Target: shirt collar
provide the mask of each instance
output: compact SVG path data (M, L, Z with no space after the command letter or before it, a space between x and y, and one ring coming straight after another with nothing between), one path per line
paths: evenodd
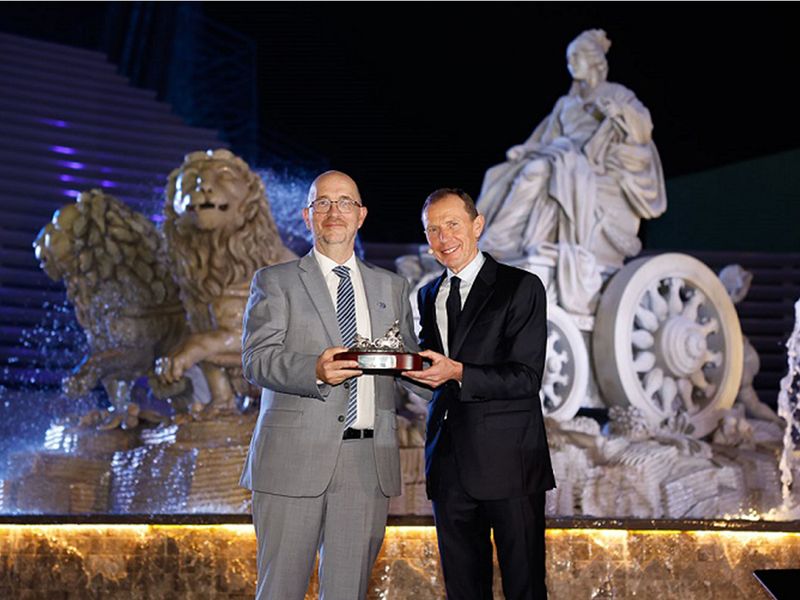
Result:
M335 267L340 266L335 261L318 251L314 246L313 251L314 255L324 275L326 275L333 271ZM348 267L352 273L358 268L355 253L354 251L348 260L341 265Z
M476 255L468 265L463 268L459 273L455 273L448 269L447 270L447 275L448 283L453 276L458 276L463 283L471 285L476 278L485 261L485 257L481 251L479 250Z

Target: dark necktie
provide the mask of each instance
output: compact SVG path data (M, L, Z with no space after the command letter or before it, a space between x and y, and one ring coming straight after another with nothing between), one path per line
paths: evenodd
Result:
M354 291L348 267L339 265L332 270L340 279L337 291L337 303L336 310L338 323L342 339L343 346L349 347L353 344L356 332L356 317ZM357 413L357 378L352 378L349 383L349 393L346 411L345 428L349 428L356 421Z
M450 287L449 294L446 301L446 307L448 326L448 355L452 357L455 334L461 312L461 306L460 285L461 281L457 276L453 276L450 280Z

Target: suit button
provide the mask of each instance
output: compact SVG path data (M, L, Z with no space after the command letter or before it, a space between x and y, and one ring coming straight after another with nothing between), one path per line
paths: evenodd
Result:
M338 415L338 421L340 422L344 422L345 418L344 415L340 415L339 417Z
M344 388L349 391L350 387L350 383L349 381L344 383Z

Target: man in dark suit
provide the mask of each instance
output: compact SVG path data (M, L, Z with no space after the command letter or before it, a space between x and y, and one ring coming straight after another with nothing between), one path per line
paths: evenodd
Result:
M435 389L427 421L426 460L427 492L433 503L440 554L448 599L492 599L492 548L489 530L493 530L506 600L546 598L544 523L545 491L555 487L539 397L544 365L547 334L545 290L540 280L533 274L501 264L477 249L484 223L468 193L458 189L440 189L429 196L423 207L423 222L432 253L447 270L441 276L420 290L418 298L421 322L420 344L432 365L423 371L407 372L408 377Z

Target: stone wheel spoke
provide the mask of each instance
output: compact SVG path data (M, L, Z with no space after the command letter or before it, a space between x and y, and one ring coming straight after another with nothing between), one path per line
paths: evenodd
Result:
M694 386L702 391L707 398L713 396L716 389L715 385L708 382L703 372L699 370L691 374L690 379Z
M685 409L691 414L696 412L697 408L692 397L693 385L687 378L680 378L677 382L678 391Z
M683 302L680 297L680 291L684 284L683 280L681 278L673 277L669 279L668 306L668 313L670 317L673 317L681 314L683 307Z
M723 361L723 354L720 352L708 351L705 353L704 360L705 364L709 364L715 367L719 367Z
M650 309L660 321L665 320L668 314L668 306L666 301L659 292L657 283L647 289L650 301Z
M695 290L693 294L684 307L682 314L684 317L694 322L697 321L699 307L705 302L705 296L699 290Z
M719 332L719 321L715 318L711 317L706 322L701 325L701 330L705 336L715 333Z
M548 305L548 332L545 371L540 392L540 397L545 415L560 420L570 419L576 414L586 397L589 369L589 365L585 341L573 318L558 306Z
M654 313L644 307L640 306L636 308L635 321L640 328L653 332L658 331L659 323L658 319Z
M693 428L692 435L702 437L717 427L719 410L732 406L741 380L742 358L741 328L731 300L718 278L706 265L689 255L670 253L651 257L637 258L627 264L610 279L601 297L595 318L592 348L598 385L607 403L637 407L652 425L657 425L677 413L684 413Z
M635 349L645 350L654 346L654 337L650 332L644 329L637 329L632 334L632 343Z
M635 356L633 364L634 370L641 373L650 371L655 366L656 356L651 352L641 352Z
M677 385L674 379L669 376L665 376L660 390L660 394L662 401L662 410L669 411L677 393Z
M644 378L644 386L646 395L651 398L661 389L664 381L664 374L661 368L656 367L646 374Z

